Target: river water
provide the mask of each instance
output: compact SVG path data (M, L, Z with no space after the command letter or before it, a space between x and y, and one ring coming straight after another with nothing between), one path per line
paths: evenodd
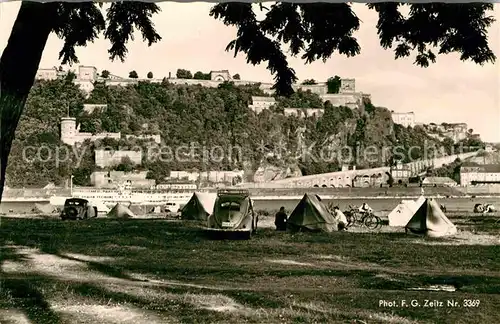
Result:
M386 214L391 211L401 202L401 198L379 199L346 199L324 200L327 204L333 201L342 210L347 210L349 205L358 206L365 202L377 212L383 212ZM446 206L447 211L462 212L472 212L475 204L480 203L489 203L494 204L498 209L500 202L499 196L494 198L448 198L436 199L437 202ZM299 200L259 200L254 202L254 206L255 210L260 210L273 211L277 210L283 205L287 211L291 212L299 202Z
M336 199L332 201L342 210L347 210L349 205L360 206L364 201L378 213L387 214L397 206L401 202L401 198L377 199L365 199L354 198L350 199ZM490 198L449 198L435 199L441 204L445 204L447 211L458 212L472 212L473 208L476 203L493 203L498 209L500 206L500 197ZM282 200L254 200L254 209L257 211L262 211L275 212L283 205L288 213L292 211L301 199L284 199ZM30 213L35 206L35 203L17 202L2 202L0 205L0 213L9 214ZM333 200L323 199L324 202L328 203Z

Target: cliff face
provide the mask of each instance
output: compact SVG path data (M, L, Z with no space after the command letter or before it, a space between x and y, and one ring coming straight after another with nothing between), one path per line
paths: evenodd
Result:
M418 130L410 129L394 124L391 117L391 112L387 109L367 104L363 112L345 107L331 107L327 108L324 115L318 120L313 119L298 121L299 125L291 133L286 124L279 127L282 137L275 131L270 138L272 143L277 143L279 139L288 139L286 145L288 149L285 155L274 155L270 158L261 160L256 169L253 181L260 182L282 179L288 177L320 173L339 171L344 164L354 165L358 168L370 168L390 165L399 151L397 158L406 162L419 157L415 155L411 147L442 146L439 141ZM284 131L288 131L288 135L284 136Z
M258 183L263 182L285 179L291 177L298 177L303 175L297 164L282 167L268 164L263 162L260 167L256 171L253 178L253 181Z

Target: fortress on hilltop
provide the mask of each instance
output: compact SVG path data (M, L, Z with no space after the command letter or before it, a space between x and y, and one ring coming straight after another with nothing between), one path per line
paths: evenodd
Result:
M234 79L228 70L214 70L209 73L210 80L192 79L186 79L173 77L171 72L167 78L126 78L111 74L105 78L98 74L96 67L81 65L74 72L76 77L73 82L88 94L93 90L95 82L103 82L110 86L124 86L142 81L146 81L154 83L161 83L166 79L169 83L181 85L200 85L206 87L218 87L222 82L232 81L236 86L243 85L259 84L260 89L270 96L252 96L249 108L255 112L259 113L277 104L272 88L273 84L262 82ZM326 82L320 82L316 84L293 84L294 90L310 91L318 95L325 103L329 102L334 106L344 106L353 109L364 110L365 101L371 101L371 95L356 90L356 80L352 78L342 78L339 93L328 93L328 86ZM120 133L104 133L94 134L78 132L75 118L66 117L61 120L61 138L63 142L72 145L87 139L94 140L101 138L109 137L117 139L121 138ZM432 136L439 139L450 138L455 142L462 140L468 136L467 124L463 123L453 124L443 124L436 127L432 124L428 125L422 125ZM414 112L397 112L391 111L393 122L408 127L414 127L418 125ZM287 107L283 112L287 116L294 115L302 117L315 115L319 117L324 113L324 108L301 108ZM37 79L53 80L68 73L61 68L53 67L48 69L39 69L36 76ZM108 106L104 104L84 104L84 110L88 113L105 110ZM149 138L160 144L160 135L143 135L143 139ZM135 136L127 135L127 139Z
M101 133L95 134L83 132L79 132L79 125L77 128L76 122L76 118L72 117L62 117L61 120L60 138L63 143L73 146L77 143L81 143L88 139L92 141L105 138L112 138L118 140L121 138L121 133Z
M363 109L363 99L371 99L370 94L365 94L356 90L355 79L349 78L341 79L341 86L338 94L328 93L328 87L326 82L310 85L297 84L293 85L294 90L310 91L317 94L322 98L324 102L329 101L334 106L345 106L355 109ZM126 78L111 74L104 78L98 74L96 67L82 65L74 72L76 76L74 83L79 85L84 92L89 93L93 90L95 81L104 82L110 86L124 86L142 81L146 81L154 83L161 83L165 78ZM228 70L215 70L210 72L210 80L190 79L185 79L173 77L171 72L166 79L169 83L183 85L200 85L206 87L217 87L222 83L228 81L234 82L235 86L244 85L259 84L262 91L269 95L273 95L272 83L234 79ZM67 74L60 68L54 67L49 69L43 68L38 70L36 77L38 79L52 80ZM271 104L267 103L261 103L261 101L266 101L273 102L274 98L266 97L254 97L250 108L258 113L264 109L268 109ZM307 114L303 109L289 108L285 113L289 115L292 114L302 115ZM321 114L323 109L319 108L314 113ZM91 110L102 107L93 107L89 106L86 110Z

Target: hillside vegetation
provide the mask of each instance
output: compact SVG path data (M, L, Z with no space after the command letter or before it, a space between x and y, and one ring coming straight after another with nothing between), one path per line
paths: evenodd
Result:
M128 148L140 146L144 151L141 168L150 170L150 177L159 180L167 176L170 170L223 170L246 169L249 175L263 165L300 169L300 174L311 174L338 171L346 154L335 154L343 147L351 148L356 159L353 163L360 168L375 167L393 162L391 156L376 155L367 157L359 153L369 146L391 148L398 144L406 153L411 146L442 145L439 141L427 136L423 129L408 129L392 122L390 111L366 102L364 112L343 107L333 107L328 101L324 106L326 111L322 117L310 116L304 119L293 116L284 116L278 112L285 107L321 107L322 103L318 96L309 92L298 91L289 98L277 98L277 105L270 111L264 111L258 115L248 108L252 96L264 95L257 85L249 86L235 86L231 83L225 83L216 88L143 82L125 87L111 87L98 82L88 98L71 82L71 78L62 78L57 80L37 82L33 87L17 132L8 166L7 185L11 187L30 186L43 186L50 182L61 185L73 173L75 185L89 185L91 172L98 169L95 165L93 151L98 147ZM215 145L221 147L226 153L224 159L202 159L202 149L193 149L196 158L177 160L168 157L147 159L148 147L152 153L152 142L133 140L103 140L92 143L86 142L76 148L67 147L60 142L59 127L61 117L67 116L68 112L77 119L81 132L120 132L124 134L161 134L162 147L176 148L183 145L188 147L181 152L187 153L190 143L206 147L205 157ZM317 158L321 152L324 159L299 159L301 146L311 147L312 143L316 143L310 150ZM108 104L107 109L89 114L83 111L83 103ZM68 156L66 160L56 164L57 147L61 159ZM124 170L132 168L125 162L117 168ZM412 158L417 158L423 153L414 149ZM303 131L303 140L297 135ZM406 155L402 160L407 161L410 157ZM240 151L233 148L240 147Z

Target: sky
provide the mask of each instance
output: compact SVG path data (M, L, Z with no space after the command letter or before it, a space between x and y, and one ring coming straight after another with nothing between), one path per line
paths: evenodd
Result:
M361 47L361 54L350 59L335 53L325 64L321 61L309 64L298 58L289 58L289 63L295 70L299 80L312 79L323 81L334 75L356 79L356 90L371 94L373 104L399 112L413 111L417 122L429 123L454 122L465 122L486 141L500 142L500 100L499 95L500 67L498 63L480 66L473 63L460 61L458 54L438 56L436 63L427 68L416 67L413 57L395 61L393 51L381 49L376 30L377 14L362 4L354 4L353 9L361 21L361 27L355 34ZM76 52L81 64L94 66L100 71L105 69L116 75L127 77L130 70L136 70L141 78L150 71L159 78L175 72L180 67L194 72L227 69L232 74L239 73L243 80L272 82L272 76L266 68L266 63L256 66L247 64L244 54L239 54L235 59L233 53L224 51L226 46L236 35L236 30L209 16L210 3L180 3L164 2L159 4L162 11L153 18L157 31L163 39L149 48L137 32L135 40L128 44L129 52L125 62L111 62L107 51L110 45L103 37L84 47L77 48ZM4 50L21 2L0 3L0 51ZM63 43L53 33L48 40L40 65L41 69L59 66L58 54ZM495 22L489 32L490 47L500 59L500 22ZM500 5L495 4L495 11L490 14L500 21Z

